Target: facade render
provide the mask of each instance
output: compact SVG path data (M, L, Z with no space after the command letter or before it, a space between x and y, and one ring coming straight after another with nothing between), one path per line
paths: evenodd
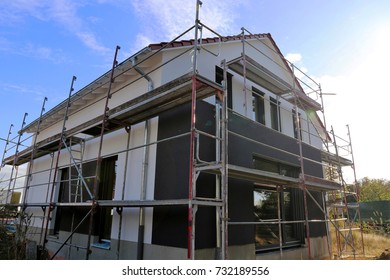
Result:
M310 89L314 81L296 78L298 70L285 59L270 34L252 34L243 32L241 36L219 36L194 40L180 39L167 43L152 44L120 63L114 59L113 69L76 92L70 91L69 98L22 128L21 133L33 134L33 145L7 158L5 162L14 166L28 164L21 209L31 217L27 238L33 240L53 258L68 259L319 259L329 256L329 231L325 201L327 193L342 188L338 183L324 179L326 161L336 157L324 151L324 143L330 140L320 116L322 111L318 88Z

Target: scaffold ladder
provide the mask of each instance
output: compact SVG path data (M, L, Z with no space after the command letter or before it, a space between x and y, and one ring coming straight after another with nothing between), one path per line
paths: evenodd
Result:
M364 246L362 226L360 214L360 210L359 195L358 195L355 166L350 134L349 127L347 125L348 131L349 141L343 140L347 142L347 151L351 154L352 160L351 166L353 171L354 179L354 184L348 185L344 178L340 157L339 149L333 127L330 129L333 137L333 143L337 159L337 164L336 169L342 189L337 192L332 194L335 203L331 204L333 211L333 218L338 221L336 224L335 232L337 249L338 250L337 254L339 258L345 257L349 253L355 258L357 254L356 249L356 242L355 237L353 234L354 231L360 231L362 250L364 256ZM349 247L351 251L347 252Z

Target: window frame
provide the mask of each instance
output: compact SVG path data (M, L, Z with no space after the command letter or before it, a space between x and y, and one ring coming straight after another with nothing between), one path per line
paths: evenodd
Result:
M252 102L253 118L255 121L264 125L266 124L265 117L265 93L254 87L252 87Z
M302 199L302 192L298 189L289 188L281 186L272 186L268 185L254 184L253 193L253 201L255 225L255 233L254 240L256 253L278 250L282 245L282 248L300 247L304 242L304 227L302 223L278 223L279 217L282 222L301 220L303 219L303 207L301 203ZM273 219L260 219L262 218L255 219L260 216L256 214L256 192L266 192L277 195L277 210ZM267 231L271 231L271 235L275 235L273 244L258 244L258 237L267 237L265 230L261 231L263 224ZM289 211L285 209L286 203L285 195L290 194L290 207ZM287 219L286 216L287 212L292 215L291 219ZM277 230L277 234L272 232L272 228ZM293 235L288 235L288 232L293 233ZM263 223L257 223L261 221L266 221ZM273 241L268 239L267 243ZM270 221L267 226L267 220ZM282 240L280 243L280 237Z
M233 97L232 80L233 74L227 72L227 92L228 96L227 103L227 107L232 110L233 110ZM215 68L215 82L221 85L224 78L223 75L223 69L220 67L216 65Z
M299 135L301 140L303 140L302 128L301 123L302 125L301 118L301 113L298 112L298 119L299 123L298 125L296 115L296 111L294 108L292 111L292 119L293 125L294 137L295 139L299 139L298 136L298 127L299 129Z
M104 200L110 200L114 199L114 194L115 190L118 160L118 156L113 156L102 159L100 175L100 182L98 189L97 199ZM99 208L94 220L94 235L99 237L99 242L111 239L112 217L113 212L111 208L104 207L106 208ZM75 202L68 199L72 196L69 192L72 187L72 179L76 172L75 167L72 165L59 169L59 176L60 179L57 198L57 202ZM61 222L64 219L69 215L85 216L86 213L84 208L73 207L71 212L62 210L62 207L56 207L56 212L53 213L54 217L53 235L58 235L60 231L66 230ZM97 160L91 160L83 163L82 171L84 179L88 186L91 193L93 189L94 180L96 169ZM91 199L90 198L84 186L81 186L83 194L83 200L78 202L84 202ZM84 229L79 229L77 232L81 234L86 234ZM71 177L69 171L70 169L72 173Z
M272 97L270 97L270 110L271 124L271 128L277 131L282 132L281 129L281 120L280 105L280 101Z

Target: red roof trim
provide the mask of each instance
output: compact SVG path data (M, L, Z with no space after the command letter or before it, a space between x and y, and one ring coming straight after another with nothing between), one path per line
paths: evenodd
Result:
M169 42L164 42L152 44L151 43L148 47L152 50L157 50L163 47L168 48L182 47L195 45L194 44L195 40L193 39L189 39L191 40L185 40ZM239 35L234 35L236 36L227 36L221 37L221 42L237 41L241 41L243 36ZM263 34L262 34L245 35L245 39L267 38L271 38L271 36L268 32ZM218 37L214 37L210 38L206 38L202 39L202 44L220 43L219 42L220 38Z

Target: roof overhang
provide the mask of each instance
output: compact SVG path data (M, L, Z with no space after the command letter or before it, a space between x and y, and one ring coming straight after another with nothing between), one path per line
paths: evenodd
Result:
M89 100L101 97L107 94L108 86L110 82L111 70L110 70L89 84L72 95L70 99L70 106L68 109L68 115L72 115L71 114L87 104ZM133 61L138 58L137 60L144 59L151 54L151 48L146 47L122 62L115 67L114 74L115 78L113 84L114 87L116 82L118 84L124 81L121 75L124 74L123 77L130 75L133 67ZM41 119L40 129L41 131L64 119L66 109L68 101L68 98L44 114ZM21 133L35 133L37 130L38 124L40 120L38 118L24 127Z
M278 76L276 75L264 66L247 55L243 55L239 57L228 62L227 64L230 69L235 72L242 76L244 76L251 81L261 86L275 94L280 96L293 103L295 97L299 98L297 106L305 110L310 109L317 111L321 109L321 105L312 99L303 92L300 87L292 85Z
M354 165L353 164L353 162L351 160L341 156L338 156L335 154L330 153L326 151L322 150L321 152L321 156L323 161L333 165L350 166Z
M301 183L299 178L295 178L281 175L276 173L273 173L255 169L228 164L228 171L229 177L233 177L233 178L255 182L271 184L287 186L292 187L299 187ZM338 183L313 176L305 175L304 182L305 186L310 190L321 191L329 191L340 190L341 187Z

